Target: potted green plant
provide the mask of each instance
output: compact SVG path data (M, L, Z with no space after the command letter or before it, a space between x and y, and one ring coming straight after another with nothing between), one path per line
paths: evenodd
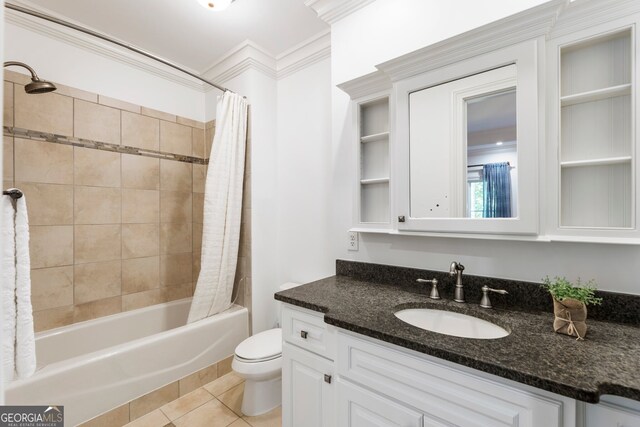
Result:
M583 284L579 277L574 284L569 281L564 277L555 277L552 281L548 276L543 279L543 285L550 293L553 299L555 319L553 325L555 332L577 337L578 341L585 338L587 330L586 322L587 314L587 305L601 305L602 299L595 296L596 284L593 279Z

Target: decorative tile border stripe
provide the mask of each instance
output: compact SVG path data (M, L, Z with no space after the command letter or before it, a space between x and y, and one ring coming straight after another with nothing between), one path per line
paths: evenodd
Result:
M165 152L115 144L49 133L13 127L5 126L3 128L4 136L54 143L73 146L134 155L177 161L195 164L208 164L208 159Z

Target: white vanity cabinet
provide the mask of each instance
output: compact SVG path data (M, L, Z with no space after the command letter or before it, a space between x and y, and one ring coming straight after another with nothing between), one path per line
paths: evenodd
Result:
M394 426L412 427L431 426L472 426L567 427L575 425L575 400L521 385L355 334L345 332L324 323L322 314L284 304L283 313L283 427L345 427Z
M346 412L346 399L358 399L353 407L363 407L381 417L387 416L391 420L400 415L410 421L417 412L426 426L507 427L560 427L574 424L575 404L574 400L499 379L447 363L431 357L395 348L350 334L339 332L338 337L338 355L337 360L339 380L338 385L339 415L350 420L353 414ZM361 387L377 392L378 400L368 397L365 392L356 393ZM342 420L340 426L353 426L359 424L347 424ZM421 425L412 423L403 424L379 424L384 425ZM403 407L397 408L396 401L402 402ZM390 412L385 411L385 400Z
M335 347L335 329L324 323L322 314L284 304L282 313L283 345L283 360L282 375L283 387L282 418L283 427L336 427L335 380L335 369L333 359L333 354Z
M283 304L283 427L385 427L389 426L422 427L640 427L640 402L613 396L603 396L601 404L589 404L492 375L325 324L321 313Z

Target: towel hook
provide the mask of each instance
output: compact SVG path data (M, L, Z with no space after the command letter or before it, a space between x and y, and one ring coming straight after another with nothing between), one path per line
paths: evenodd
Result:
M7 195L11 197L14 200L16 200L22 197L23 195L22 191L16 188L10 188L12 189L5 190L3 191L3 195Z

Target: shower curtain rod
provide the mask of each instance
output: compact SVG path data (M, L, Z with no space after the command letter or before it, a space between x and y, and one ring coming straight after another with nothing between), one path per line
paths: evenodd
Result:
M203 78L196 74L186 70L175 64L167 60L115 39L103 34L61 19L21 6L10 3L5 3L6 8L30 15L38 18L64 26L112 43L149 58L182 72L192 77L210 85L224 92L228 91L234 93L233 91Z

